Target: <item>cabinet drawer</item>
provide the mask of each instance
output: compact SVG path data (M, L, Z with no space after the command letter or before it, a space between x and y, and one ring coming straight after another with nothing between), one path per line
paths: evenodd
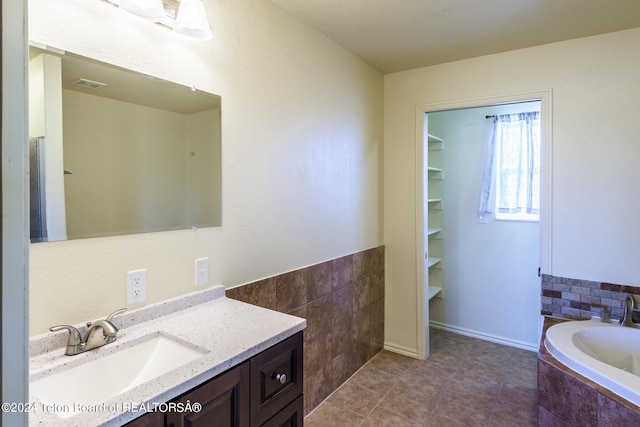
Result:
M303 350L302 331L254 357L251 361L251 425L256 427L261 425L295 399L302 393L303 367Z
M262 427L303 427L303 396L299 396L298 398L277 414L266 422Z

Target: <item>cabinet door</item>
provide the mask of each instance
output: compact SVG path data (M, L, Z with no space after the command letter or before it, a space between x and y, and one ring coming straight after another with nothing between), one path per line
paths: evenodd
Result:
M296 400L291 403L272 418L267 421L262 427L303 427L303 396L299 396Z
M130 422L125 425L127 427L155 427L164 426L164 413L160 412L150 412Z
M172 401L179 404L186 404L187 400L192 407L196 402L202 405L201 409L197 412L167 412L167 426L174 427L249 427L250 402L249 389L249 363L246 362L213 379L179 398Z
M261 425L303 393L303 344L302 331L255 356L251 360L251 426L256 427Z

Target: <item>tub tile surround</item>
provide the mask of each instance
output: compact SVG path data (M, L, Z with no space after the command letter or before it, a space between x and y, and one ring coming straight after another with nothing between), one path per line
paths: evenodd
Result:
M635 426L640 425L640 408L565 366L554 358L546 349L544 345L546 330L555 324L568 320L546 317L538 355L538 426L542 427L549 426L599 426L603 427L614 426Z
M370 249L226 290L227 297L307 319L307 327L304 334L304 384L305 416L382 349L384 340L384 246Z
M559 277L548 275L542 275L541 314L560 318L583 319L602 315L602 309L593 307L592 304L601 304L609 307L612 318L621 319L624 313L624 302L627 294L640 295L640 287L636 287L609 283Z

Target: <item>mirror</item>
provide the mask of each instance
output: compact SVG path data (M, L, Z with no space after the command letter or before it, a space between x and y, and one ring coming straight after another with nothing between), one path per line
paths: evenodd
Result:
M31 241L38 242L119 235L221 225L221 98L215 95L56 49L31 46L29 70L30 167L31 195Z

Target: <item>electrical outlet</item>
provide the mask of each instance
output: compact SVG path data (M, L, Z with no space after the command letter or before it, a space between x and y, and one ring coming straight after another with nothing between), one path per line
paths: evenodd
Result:
M146 298L146 288L147 282L146 269L141 269L137 270L129 271L127 277L127 304L131 304L144 301Z
M208 283L208 258L199 258L201 259L196 259L195 264L195 286L204 285Z

